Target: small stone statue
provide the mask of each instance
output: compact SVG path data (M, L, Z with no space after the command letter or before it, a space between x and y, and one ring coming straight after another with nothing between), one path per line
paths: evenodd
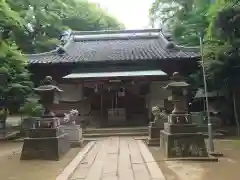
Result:
M152 108L152 113L154 117L154 121L155 123L159 120L164 119L162 118L166 119L165 118L167 119L167 115L168 116L165 110L160 108L159 106L155 106L153 107Z
M70 123L75 124L76 124L76 120L78 116L79 112L77 111L79 110L73 109L68 113L64 113L64 123L66 124L70 122Z
M160 106L155 106L153 107L152 108L152 113L154 117L154 120L155 124L157 120L158 121L160 119L161 115L161 111L159 107Z
M154 119L153 123L158 127L162 127L164 122L167 122L168 116L165 110L163 109L158 106L154 106L153 108L152 106L152 113L154 117Z
M150 122L148 132L149 130L149 137L147 139L147 144L151 146L154 145L154 146L158 146L160 143L160 130L163 129L164 125L164 124L167 120L167 116L166 111L159 107L159 106L156 106L152 107L152 113L154 117L154 121L152 122Z

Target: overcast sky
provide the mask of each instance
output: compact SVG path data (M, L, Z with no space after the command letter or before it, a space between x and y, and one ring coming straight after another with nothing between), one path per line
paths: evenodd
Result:
M115 17L121 22L124 24L127 29L145 28L149 27L148 11L153 1L154 0L90 0L88 1L100 3L101 7L101 8L105 9L109 14L114 16Z

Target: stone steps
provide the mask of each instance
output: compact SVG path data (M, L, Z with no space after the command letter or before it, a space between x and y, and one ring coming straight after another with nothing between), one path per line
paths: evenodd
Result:
M86 138L93 138L104 137L119 136L146 136L149 134L146 132L134 132L130 133L109 133L93 134L83 134L83 137Z
M123 127L119 128L88 128L84 130L84 133L88 134L95 133L103 133L108 132L109 134L109 132L113 133L124 132L146 132L148 131L148 127L127 127L125 128Z
M134 127L132 128L108 128L92 129L88 129L84 130L83 137L86 138L106 137L113 136L147 136L148 134L148 128L146 127Z

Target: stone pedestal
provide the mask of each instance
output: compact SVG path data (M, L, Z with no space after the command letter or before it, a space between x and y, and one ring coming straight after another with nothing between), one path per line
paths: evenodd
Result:
M165 129L160 132L160 145L161 147L164 151L165 157L170 158L179 158L208 157L208 154L206 148L203 134L197 132L197 125L195 124L178 124L164 123L164 128Z
M71 147L75 147L82 146L83 142L82 133L82 128L78 125L73 124L71 125L64 125L60 126L64 133L67 133L68 135L69 140L71 144Z
M43 160L60 160L60 159L70 148L70 144L68 139L68 135L67 133L63 133L59 127L55 128L43 128L39 127L41 128L29 129L29 137L24 139L24 142L22 150L21 159L22 160L40 159Z
M149 135L147 139L147 144L150 146L159 146L160 144L160 130L164 129L163 128L163 122L162 125L158 124L154 122L150 122L148 129Z

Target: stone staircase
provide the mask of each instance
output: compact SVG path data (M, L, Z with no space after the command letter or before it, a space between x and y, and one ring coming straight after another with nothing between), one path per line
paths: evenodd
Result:
M110 128L88 128L84 130L83 137L88 139L93 138L107 137L114 136L147 136L148 134L148 127L146 126L144 127L134 127Z

